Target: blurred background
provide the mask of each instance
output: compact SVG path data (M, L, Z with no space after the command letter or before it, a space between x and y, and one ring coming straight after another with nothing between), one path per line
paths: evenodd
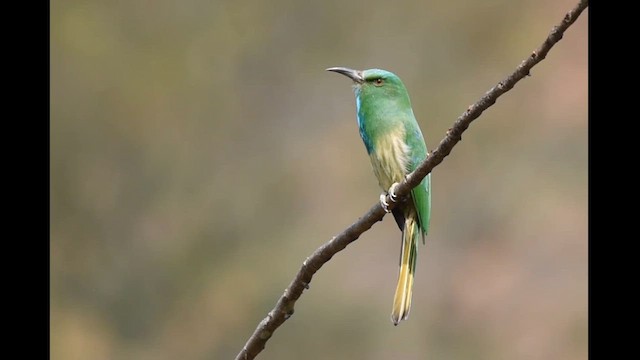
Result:
M380 192L356 126L354 97L349 79L323 70L331 65L392 70L405 81L429 149L436 147L456 118L535 50L577 0L403 1L148 1L61 0L51 6L51 256L50 346L52 359L232 359L272 307L308 255L376 204ZM258 359L587 359L587 49L587 9L542 63L472 124L452 153L433 172L433 218L427 244L420 251L411 317L395 328L389 319L396 279L401 235L390 215L323 266L297 304L295 315L279 328Z

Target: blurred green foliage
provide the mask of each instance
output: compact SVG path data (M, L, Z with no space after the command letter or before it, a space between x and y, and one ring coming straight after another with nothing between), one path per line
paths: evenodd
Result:
M62 0L51 5L51 359L232 359L311 252L356 219L378 199L379 191L356 127L354 99L348 81L324 72L328 66L377 67L394 71L405 81L429 148L435 148L457 116L518 65L539 44L575 1L338 1L120 1ZM521 359L586 359L587 347L587 9L543 63L473 124L453 153L433 172L433 221L426 248L421 247L411 317L395 328L389 318L396 278L400 234L390 216L333 259L318 274L297 305L295 315L276 332L259 359Z

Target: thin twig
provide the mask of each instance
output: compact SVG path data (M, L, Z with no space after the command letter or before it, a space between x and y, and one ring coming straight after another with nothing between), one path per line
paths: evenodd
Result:
M237 356L235 360L248 360L253 359L264 349L265 345L275 330L287 320L294 313L294 305L311 281L314 274L337 253L343 249L384 217L385 213L378 201L367 211L367 213L331 240L320 247L303 262L302 266L293 280L278 301L276 305L258 325L256 329ZM469 127L470 123L481 115L483 111L492 106L501 95L512 89L517 82L529 75L532 68L545 58L550 49L562 38L564 33L575 21L588 5L588 0L581 0L564 18L559 25L555 26L540 47L519 65L514 72L491 89L478 101L470 107L459 117L435 150L429 154L425 161L396 188L397 199L401 199L409 193L411 189L419 184L423 178L449 154L453 148L461 139L462 133ZM387 196L390 211L396 204Z

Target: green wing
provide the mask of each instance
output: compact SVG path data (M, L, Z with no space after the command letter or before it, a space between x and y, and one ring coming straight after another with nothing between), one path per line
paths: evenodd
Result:
M428 174L419 185L414 188L411 192L415 208L417 210L423 241L429 230L431 207L431 174ZM413 172L417 167L427 157L427 149L422 135L415 122L415 128L407 132L406 142L409 146L410 152L409 171Z
M423 236L423 241L424 243L424 238L427 234L429 229L431 206L431 197L430 180L431 174L428 174L418 186L412 190L412 196L415 206L417 210L421 229Z

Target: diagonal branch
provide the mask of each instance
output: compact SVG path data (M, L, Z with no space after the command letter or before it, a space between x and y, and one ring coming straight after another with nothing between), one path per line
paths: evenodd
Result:
M264 349L265 345L275 330L287 320L294 313L294 305L311 281L314 274L337 253L343 249L384 217L385 213L380 204L376 203L360 218L342 232L320 247L303 262L302 266L293 280L278 301L276 305L258 325L256 329L237 356L235 360L244 360L253 359ZM483 111L492 106L501 95L512 89L517 82L529 75L532 68L545 58L551 48L562 38L564 33L575 21L588 5L588 0L580 0L578 4L566 15L559 25L555 26L540 47L536 50L516 68L514 72L491 89L478 101L470 107L459 117L435 150L429 154L425 161L396 188L396 196L400 199L408 194L413 187L417 186L428 173L448 156L453 148L461 139L462 133L469 127L470 123L481 115ZM390 211L395 205L387 195Z

